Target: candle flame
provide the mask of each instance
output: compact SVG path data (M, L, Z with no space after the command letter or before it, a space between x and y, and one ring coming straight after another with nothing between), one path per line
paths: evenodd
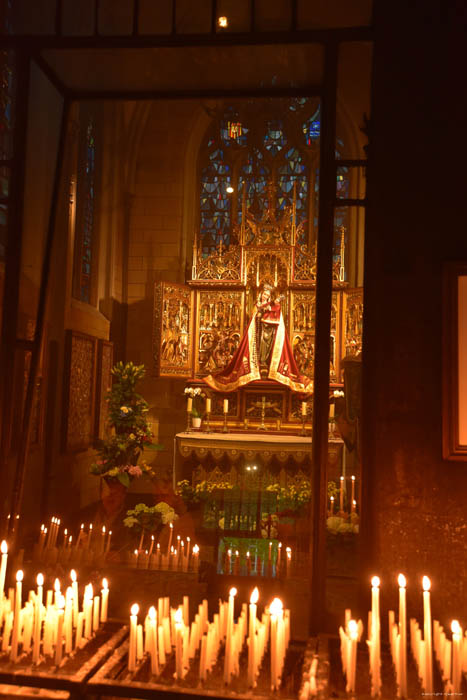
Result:
M154 539L154 535L151 535L151 538L154 542L155 537Z
M22 570L18 570L16 574L16 580L17 582L21 582L23 579L23 577L24 575Z
M77 578L77 575L75 570L73 568L70 572L71 581L76 582Z
M248 550L246 553L246 557L250 558L248 557L250 557L250 553Z
M406 587L406 578L403 574L399 574L398 579L399 587L404 588Z
M172 521L169 525L170 529L173 529L173 524Z
M258 602L259 596L259 591L257 587L255 587L252 592L250 598L250 602L251 604L255 604Z
M191 539L189 536L186 538L188 543L192 540Z
M283 608L283 606L282 601L278 598L274 598L269 607L271 615L278 615L282 612Z
M462 632L460 625L458 621L459 620L453 620L451 624L451 630L453 634L461 634Z
M357 633L358 629L358 625L356 621L356 620L351 619L350 621L349 619L348 626L349 634L352 635L358 634Z
M193 548L193 552L194 554L198 554L199 552L199 547L196 543Z
M279 542L278 544L278 548L282 548L282 542Z
M102 532L105 536L106 530L105 524L102 528Z
M379 587L380 585L380 578L377 576L373 576L371 580L371 583L372 587Z
M84 529L84 523L82 523L80 527L80 529Z
M344 476L340 476L340 480L343 481L344 481Z
M232 587L229 592L229 596L234 597L237 593L237 589L234 587Z
M134 553L137 557L138 553L138 549L135 549L134 552Z
M236 557L240 556L239 555L239 551L237 549L235 552Z
M334 497L335 496L330 496L331 503L332 502L335 500Z
M61 591L60 590L60 582L58 578L56 578L54 584L54 590L57 592Z
M93 525L94 524L90 523L89 528L89 530L92 530L93 529Z
M8 550L7 542L4 540L3 540L0 547L2 555L3 554L7 554Z
M38 586L43 586L44 581L44 577L42 573L39 573L37 576L36 581Z
M352 481L355 481L355 477L356 479L355 475L352 475L351 478Z
M181 624L183 621L183 613L182 608L179 607L175 612L174 616L175 624Z
M59 611L63 611L63 609L65 606L65 599L63 595L61 593L58 597L58 601L57 606L58 604Z
M106 578L103 578L102 583L103 589L106 590L108 589L108 582Z
M424 576L422 580L423 589L425 592L430 590L431 586L431 582L429 578L426 576Z
M231 556L232 551L230 550L232 549L228 549L228 556Z
M136 616L138 615L139 609L139 605L135 603L135 604L132 605L131 610L131 615Z
M153 621L156 619L156 610L154 606L152 606L149 608L148 615L152 622Z

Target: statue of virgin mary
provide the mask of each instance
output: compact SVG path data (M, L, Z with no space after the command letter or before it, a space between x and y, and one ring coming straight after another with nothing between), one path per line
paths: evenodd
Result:
M253 381L263 379L271 379L289 387L292 391L304 394L313 393L313 383L311 379L300 374L286 330L280 303L281 297L273 298L273 287L265 285L257 300L249 325L237 349L228 365L221 372L205 377L204 381L212 388L218 391L231 392Z

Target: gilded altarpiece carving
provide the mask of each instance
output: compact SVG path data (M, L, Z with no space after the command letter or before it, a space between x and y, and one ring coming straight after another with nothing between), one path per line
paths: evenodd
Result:
M198 328L197 339L197 352L195 360L195 370L196 376L202 376L220 371L228 364L237 348L243 333L244 321L244 292L233 290L211 290L197 292L197 307L198 311L197 324Z
M344 307L343 314L343 331L342 356L357 355L361 353L362 349L363 315L363 288L357 288L355 289L348 289L343 292L343 303Z
M156 285L155 292L154 317L154 344L156 371L161 376L183 377L190 376L192 371L193 327L193 292L185 286L181 284L161 282Z

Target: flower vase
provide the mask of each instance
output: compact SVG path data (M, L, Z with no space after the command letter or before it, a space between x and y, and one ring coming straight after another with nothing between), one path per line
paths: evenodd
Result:
M201 421L202 421L201 417L197 416L192 416L192 425L193 429L198 430L200 429L201 425Z

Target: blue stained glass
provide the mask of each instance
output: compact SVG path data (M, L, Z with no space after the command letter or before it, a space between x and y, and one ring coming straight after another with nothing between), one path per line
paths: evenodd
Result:
M281 120L272 120L268 122L268 129L264 138L264 144L268 151L274 156L286 145L287 140L283 132L283 125Z
M320 135L320 107L318 107L315 113L306 120L302 127L305 139L306 145L310 146L315 142L319 141Z

